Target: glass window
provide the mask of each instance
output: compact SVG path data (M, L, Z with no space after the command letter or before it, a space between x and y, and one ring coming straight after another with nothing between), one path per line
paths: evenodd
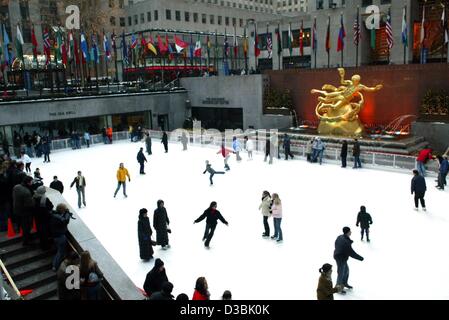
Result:
M175 13L175 20L177 21L181 21L181 15L180 11L176 10Z
M132 26L132 18L130 15L128 18L128 26Z
M110 18L110 24L111 26L115 26L116 24L116 18L112 16Z
M147 22L151 22L151 12L147 12Z
M190 21L190 16L189 12L185 12L184 17L185 21L188 22Z
M138 23L138 15L134 15L134 24L137 25Z
M125 19L124 17L120 17L120 25L121 27L125 27L126 26Z
M208 23L212 24L215 24L214 17L214 15L210 15L210 22Z
M193 13L193 19L196 24L198 21L198 13Z
M202 14L202 23L205 24L207 23L207 15L206 14Z
M171 10L170 9L166 9L166 20L171 20Z
M158 21L158 10L155 10L154 13L154 20L157 21Z
M145 23L145 17L144 13L141 13L140 16L140 22L141 24Z
M217 19L217 23L218 25L222 25L222 16L218 16Z
M229 26L229 17L225 17L225 25L228 26Z

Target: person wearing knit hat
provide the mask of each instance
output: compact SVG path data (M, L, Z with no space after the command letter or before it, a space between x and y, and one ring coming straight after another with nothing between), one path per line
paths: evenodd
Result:
M148 211L145 207L139 210L138 231L138 237L140 253L140 258L145 261L148 261L153 258L154 251L152 247L152 240L151 242L152 231L149 219L147 215Z
M41 249L46 250L50 248L49 240L50 234L50 227L51 213L54 207L52 203L46 195L46 186L39 186L36 190L33 196L35 203L34 214L38 236L39 237Z
M362 261L365 259L356 253L352 248L352 243L354 242L350 239L351 233L351 229L347 226L343 228L343 234L337 237L335 244L334 258L337 263L337 285L350 289L353 287L348 284L349 272L349 268L347 262L349 257ZM344 294L347 292L341 289L340 293Z
M332 265L326 263L319 269L320 275L321 273L319 280L317 290L317 300L334 300L333 294L342 291L343 287L341 285L337 285L333 288L332 279Z
M154 266L147 275L144 284L144 290L149 298L154 293L162 290L162 286L164 282L168 282L169 281L165 270L164 263L161 259L157 258Z

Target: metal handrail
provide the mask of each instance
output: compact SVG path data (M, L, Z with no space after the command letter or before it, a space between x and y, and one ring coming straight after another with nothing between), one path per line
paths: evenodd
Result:
M0 258L0 267L3 271L5 274L9 282L9 283L12 287L17 295L19 300L24 300L23 296L21 294L12 278L9 273L2 261Z

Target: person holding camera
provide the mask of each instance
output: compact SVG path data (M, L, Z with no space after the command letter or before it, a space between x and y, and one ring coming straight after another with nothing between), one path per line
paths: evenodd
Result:
M168 233L172 233L169 227L170 222L168 217L166 208L164 206L164 200L157 200L157 208L154 212L153 221L153 226L156 232L156 241L157 245L161 245L163 250L170 248L168 236Z
M53 212L50 222L51 229L57 251L52 263L52 270L55 271L58 269L62 261L65 259L66 255L67 240L66 236L68 229L68 225L72 216L72 214L64 203L60 203L56 208L56 211Z

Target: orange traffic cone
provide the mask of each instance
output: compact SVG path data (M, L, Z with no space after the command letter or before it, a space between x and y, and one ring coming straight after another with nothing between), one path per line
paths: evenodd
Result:
M37 232L37 230L35 218L33 218L33 223L32 232Z
M8 238L12 238L16 236L16 232L15 232L11 219L12 218L8 218L8 227L7 236Z
M22 297L24 297L32 293L33 291L34 290L29 290L25 289L27 290L20 290L19 292Z

